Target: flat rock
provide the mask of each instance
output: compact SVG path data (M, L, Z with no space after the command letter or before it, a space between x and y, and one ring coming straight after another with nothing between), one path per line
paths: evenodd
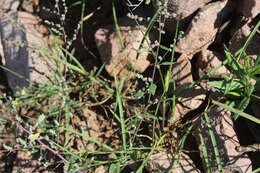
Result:
M238 3L238 12L242 14L246 17L249 18L253 18L257 16L260 12L260 1L258 0L239 0Z
M54 76L57 69L57 66L55 62L52 58L47 56L46 54L53 55L57 55L57 52L51 51L53 49L49 46L48 42L44 36L48 30L45 27L39 24L40 20L36 17L28 13L24 12L12 12L3 14L1 14L0 21L0 29L1 47L3 48L1 57L4 65L13 72L7 72L7 78L9 86L14 92L17 87L26 87L30 85L30 80L39 83L43 83L49 81ZM15 73L23 77L23 78L17 76L13 73Z
M212 3L209 4L201 8L194 18L185 32L183 38L181 38L178 42L175 50L180 53L189 54L194 54L200 51L201 49L206 48L213 42L220 27L223 22L224 18L232 11L232 7L231 2L230 4L228 0L222 0L224 1L219 1Z
M196 0L198 1L190 0L169 0L167 6L167 8L170 14L172 13L175 14L177 19L180 20L181 20L189 16L195 12L200 8L201 8L211 1L212 0ZM156 0L159 1L161 0Z
M20 0L0 0L0 10L8 10L17 11L18 7L20 4Z
M210 172L218 172L216 157L214 153L214 147L218 148L220 154L219 158L221 159L222 165L224 169L223 172L233 172L235 171L243 173L248 173L252 171L252 164L248 156L242 154L236 150L236 147L240 146L237 136L234 130L234 125L231 117L231 113L219 107L212 107L207 113L209 120L211 124L210 128L203 115L200 119L199 118L195 124L193 133L199 145L201 156L203 161L205 161L205 156L203 155L203 151L206 150L208 155L207 158L209 161L209 166ZM218 146L213 146L209 132L209 128L213 129L214 135ZM205 162L204 167L206 171ZM203 139L203 142L200 141Z
M196 61L196 69L200 78L211 71L213 69L221 64L222 64L222 60L221 62L218 57L222 56L216 52L211 52L213 51L203 49L198 53ZM209 77L214 78L218 78L225 74L226 75L230 74L230 72L223 64L215 73L209 76Z
M182 153L181 153L177 156L174 157L172 154L165 152L161 152L156 154L155 154L150 157L146 168L150 173L188 173L186 172L193 173L198 173L200 172L196 167L191 159L186 154ZM175 160L177 160L178 158L179 160L176 165L175 168L171 169Z
M23 168L23 172L30 173L38 172L39 169L44 167L43 166L41 163L41 162L34 158L34 155L36 155L36 154L32 155L29 151L18 151L16 157L15 161L14 159L14 164L12 170L12 172L17 173L19 173L21 168Z
M248 37L254 28L255 24L255 21L250 19L248 22L243 25L236 30L233 35L230 41L229 46L230 51L233 53L240 49L245 43ZM252 58L256 58L260 53L260 34L258 33L256 33L248 46L247 50L246 48L246 53L252 57Z
M176 63L173 66L173 77L175 82L176 88L176 89L175 93L177 97L176 102L175 109L172 116L171 121L171 123L174 123L180 120L189 112L199 107L206 97L206 93L203 88L199 87L201 86L196 86L193 88L186 89L187 86L193 83L193 79L191 70L191 66L190 57L183 54L178 58Z
M191 21L194 13L200 8L207 4L207 3L211 1L212 0L200 0L196 1L190 0L169 0L169 1L166 6L168 7L164 9L164 11L169 14L166 14L165 17L161 22L164 22L165 27L164 27L167 32L175 33L176 29L181 30L185 30ZM157 9L158 11L159 5L163 1L159 0L153 0L153 6L156 12ZM177 26L177 20L181 21L178 26L178 29Z
M173 65L173 75L176 85L185 85L190 84L194 81L193 80L191 69L192 69L191 62L190 63L191 56L186 56L186 54L182 54Z
M147 60L149 53L148 49L152 40L156 37L151 32L145 39L140 50L139 49L140 46L147 28L145 25L136 25L134 22L127 18L123 18L118 21L122 36L123 41L126 48L121 49L120 42L117 32L115 30L114 25L110 25L105 27L100 28L95 34L95 40L102 60L105 65L106 71L112 76L118 75L121 76L129 76L133 70L142 73L149 66L150 62Z
M29 13L32 13L33 14L37 8L39 8L40 3L39 0L24 0L23 2L22 0L21 7L24 11L25 11Z
M178 87L176 92L179 93L177 97L176 102L175 108L171 121L172 124L178 122L184 118L186 114L200 107L206 97L206 93L204 89L203 88L199 86L194 86L196 87L184 90L178 90Z

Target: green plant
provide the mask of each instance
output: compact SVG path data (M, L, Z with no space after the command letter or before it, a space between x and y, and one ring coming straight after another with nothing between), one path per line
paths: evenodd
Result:
M246 53L246 50L250 42L256 33L260 25L259 21L251 33L243 47L233 54L226 48L225 53L227 59L224 62L229 68L231 72L230 76L224 75L222 80L218 81L212 81L208 84L223 91L225 95L232 95L239 98L239 100L235 102L235 108L241 111L245 110L249 103L252 97L254 92L256 91L255 84L260 82L259 78L256 76L260 74L260 66L258 58L257 58L254 63ZM235 119L237 119L239 115L243 115L236 113L239 111L235 111ZM255 123L259 121L254 118ZM251 120L253 118L248 118Z

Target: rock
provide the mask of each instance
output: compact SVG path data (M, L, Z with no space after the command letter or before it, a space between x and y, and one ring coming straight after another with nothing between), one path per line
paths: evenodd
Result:
M212 3L211 3L201 8L198 13L193 19L191 23L187 29L184 35L178 42L175 50L180 53L189 54L194 54L198 52L204 48L207 48L214 40L219 29L225 18L232 10L232 4L227 0L221 0L223 1L219 1Z
M20 5L20 0L0 0L0 8L1 12L3 10L10 10L15 11L17 10L19 5Z
M23 168L22 171L28 173L30 173L39 172L37 171L41 166L42 168L42 164L38 160L33 157L29 151L18 151L17 154L16 159L15 159L13 168L12 172L16 173L20 172L20 169Z
M96 168L94 173L106 173L106 168L102 165L100 166L99 166Z
M86 136L89 136L95 140L98 141L102 140L100 138L100 137L102 134L100 130L100 124L97 118L97 114L94 112L86 108L83 111L83 113L86 125L85 126L81 126L83 127L81 128L86 127L87 130L82 133ZM87 142L85 143L86 145L87 143L86 148L85 149L89 151L95 151L95 144L93 143L89 143L88 145Z
M192 68L190 60L191 58L191 56L186 56L186 54L182 54L173 65L173 75L176 85L184 85L191 84L193 81L193 79L191 71Z
M181 31L186 30L187 27L190 23L193 17L194 12L202 5L201 8L203 6L201 1L194 3L194 1L186 0L186 1L174 0L169 0L168 4L168 8L164 8L162 13L166 13L164 14L164 18L162 18L161 23L164 23L164 28L167 32L171 33L175 33L176 31L176 29L181 30ZM161 0L153 0L153 6L155 10L153 11L157 11L159 7ZM177 29L177 21L178 20L180 21ZM203 0L206 1L210 1L208 0ZM187 3L187 4L184 3L188 2Z
M196 61L196 69L200 78L211 71L213 69L222 63L219 59L218 57L222 56L216 52L208 51L210 50L201 50L198 54ZM216 78L220 78L222 74L223 75L226 74L226 75L230 74L230 72L223 64L215 73L209 76L209 77Z
M184 54L177 59L177 62L173 65L174 82L175 80L176 89L175 93L177 97L176 102L175 108L171 121L172 125L173 124L178 121L179 121L189 112L198 108L205 99L206 97L206 92L200 86L196 86L194 87L195 88L185 89L188 85L193 83L193 79L191 71L191 64L189 60L189 57Z
M248 37L254 28L255 26L255 21L250 19L247 23L242 26L235 31L231 39L229 44L229 48L232 53L234 53L241 48L242 48L246 41ZM259 55L260 53L260 34L258 34L256 33L248 46L247 50L246 48L246 53L254 59L256 59L257 55Z
M246 17L249 18L253 18L257 16L260 12L260 1L258 0L239 0L238 3L238 12L242 14Z
M82 115L80 116L74 116L73 118L73 122L81 132L79 132L83 135L82 139L81 137L76 137L72 140L71 141L71 145L75 145L76 151L79 150L94 151L96 150L98 146L92 141L88 139L90 138L94 140L102 143L103 141L101 137L101 136L105 134L101 132L101 126L96 113L87 108L84 108L82 111Z
M7 72L7 78L9 86L14 92L17 87L26 87L30 85L30 80L38 83L43 83L49 81L54 76L57 69L57 65L53 59L49 56L57 55L58 52L52 51L51 52L52 48L48 44L46 37L44 37L47 31L45 27L39 24L40 20L36 17L28 13L24 12L11 12L9 13L1 14L0 21L0 34L1 42L3 49L3 55L1 55L4 66L22 77L23 78L19 77L11 72ZM61 55L59 51L59 55Z
M206 93L204 89L199 86L195 86L194 88L188 89L183 91L184 90L181 90L182 92L177 96L175 108L174 113L171 120L171 124L176 124L174 123L178 122L184 118L186 114L200 107L206 97ZM177 90L176 93L181 92Z
M151 41L154 41L155 35L152 33L150 33L143 43L142 48L138 50L144 35L147 29L146 25L137 25L128 18L123 18L118 21L122 35L122 39L126 47L122 50L120 46L120 41L115 30L114 25L110 25L99 29L95 34L95 40L102 60L108 73L112 76L116 76L117 75L121 76L130 75L133 69L141 73L149 66L150 62L147 60L149 53L148 49L150 46ZM138 59L137 57L138 51L139 53Z
M27 12L33 14L35 12L35 8L36 10L39 6L39 0L24 0L23 2L22 0L21 7L22 9Z
M146 168L150 173L187 173L185 172L194 173L198 173L200 172L193 163L193 162L186 154L182 153L181 153L177 156L174 157L172 154L165 152L161 152L156 154L155 154L150 157ZM175 168L172 169L173 164L176 159L180 159L179 160L176 165Z
M257 143L260 143L260 125L250 120L246 119L245 120L250 131L255 139ZM257 101L252 101L252 106L251 106L253 113L254 117L258 118L259 120L260 118L260 103Z
M236 150L236 147L240 146L237 136L234 130L234 125L231 117L231 113L219 107L212 107L207 113L209 120L211 124L211 127L209 127L204 115L196 121L194 129L193 134L200 146L200 151L202 160L205 161L205 157L203 153L206 149L208 155L207 158L209 162L209 166L210 172L218 172L216 157L214 151L214 147L217 147L220 154L219 158L221 159L222 165L224 169L223 172L232 172L237 171L243 173L248 173L252 171L252 164L248 156L242 154ZM212 129L218 146L213 146L211 139L210 133L209 129ZM204 166L206 171L206 166L204 161Z
M212 0L196 0L198 1L190 0L169 0L167 4L167 9L170 14L174 14L176 15L176 19L181 20L189 16L195 12L200 8L204 6ZM153 3L154 1L153 5L154 5L157 10L158 8L158 2L163 2L160 0L154 0Z

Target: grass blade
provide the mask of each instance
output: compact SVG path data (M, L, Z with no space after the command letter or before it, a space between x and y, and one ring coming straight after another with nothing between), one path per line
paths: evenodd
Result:
M243 117L252 121L258 124L260 124L260 119L256 118L255 117L251 115L246 113L234 108L219 102L214 100L212 100L212 103L216 105L226 109L241 116L242 117Z

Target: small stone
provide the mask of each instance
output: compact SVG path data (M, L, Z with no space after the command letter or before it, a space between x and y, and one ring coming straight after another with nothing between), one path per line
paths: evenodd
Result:
M96 168L94 173L106 173L106 168L103 166L99 166Z
M82 133L86 136L89 136L94 139L98 141L102 140L100 138L101 134L102 136L100 129L100 124L97 118L97 114L94 112L86 108L83 110L83 114L85 119L85 123L86 125L81 127L85 127L87 129ZM96 148L94 143L91 143L87 144L85 149L87 149L89 151L95 151Z
M204 89L199 86L194 86L196 87L185 90L178 90L178 87L176 93L181 93L176 97L178 97L176 100L175 110L172 117L171 122L173 124L177 122L178 122L184 118L186 114L200 107L206 97L206 93Z
M33 13L35 12L35 8L36 10L39 6L39 0L24 0L23 2L22 0L21 7L22 9L27 12L32 14Z
M101 56L101 60L105 63L105 67L108 73L112 76L117 76L115 75L124 76L128 76L135 70L140 73L144 72L150 63L147 59L149 54L148 50L152 41L154 41L153 37L155 37L153 33L148 34L143 43L141 49L139 49L145 33L148 28L144 25L137 25L133 22L127 18L123 18L118 21L122 35L122 40L124 43L125 47L122 49L120 45L120 41L114 27L114 25L110 25L99 29L95 34L95 39L99 52Z

